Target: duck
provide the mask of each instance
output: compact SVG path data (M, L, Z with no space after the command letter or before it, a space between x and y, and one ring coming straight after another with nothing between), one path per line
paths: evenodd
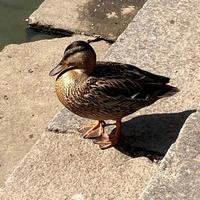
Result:
M117 145L121 137L122 119L123 118L147 106L149 106L158 100L164 97L168 97L173 95L179 91L177 87L169 85L170 78L163 76L154 74L141 69L133 65L115 62L96 61L96 54L89 42L83 41L74 41L65 49L63 57L56 67L51 70L49 74L51 76L56 76L56 84L55 88L57 96L61 103L70 111L81 117L95 120L95 123L87 125L88 130L85 132L83 137L89 139L93 139L94 144L98 144L101 149L105 149ZM116 127L114 133L110 134L105 131L106 120L114 120Z

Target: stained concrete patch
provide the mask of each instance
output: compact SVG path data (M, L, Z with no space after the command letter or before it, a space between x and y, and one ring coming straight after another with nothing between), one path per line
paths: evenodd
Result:
M115 0L110 1L104 0L85 0L81 1L75 0L76 1L66 0L45 0L43 4L29 17L29 24L33 27L52 30L59 33L82 33L89 35L99 35L107 39L111 40L115 40L123 31L131 21L136 14L138 10L142 7L146 0L121 1Z
M48 74L51 68L57 64L60 60L67 45L76 40L86 40L90 37L80 36L74 36L76 37L40 41L36 42L19 45L10 45L4 48L4 49L0 54L0 67L2 71L0 75L0 83L1 87L0 96L0 171L0 184L1 186L8 176L13 170L16 165L30 149L35 142L41 135L47 127L48 122L54 114L56 110L59 111L62 107L55 95L54 90L54 79L48 76ZM97 51L97 55L101 58L109 46L107 43L102 41L92 44Z

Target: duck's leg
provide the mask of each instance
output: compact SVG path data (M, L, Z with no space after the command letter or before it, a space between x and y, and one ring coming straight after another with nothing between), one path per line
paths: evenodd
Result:
M104 131L105 122L103 121L99 121L95 124L93 124L92 128L90 124L90 126L87 127L91 127L84 135L83 138L88 139L98 137L101 135L102 131L103 129Z
M94 143L99 145L101 149L106 149L110 147L114 146L118 143L121 133L121 119L117 120L116 121L116 130L114 134L110 135L108 135L103 129L103 132L100 137L97 138L93 140Z

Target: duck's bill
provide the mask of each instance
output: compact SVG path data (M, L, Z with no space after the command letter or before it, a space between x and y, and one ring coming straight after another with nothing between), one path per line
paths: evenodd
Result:
M70 66L64 66L63 64L59 63L55 68L51 70L49 74L50 76L54 76L59 74L65 71L65 72L71 70L76 68L73 66L68 65Z
M65 67L59 63L56 67L51 70L49 74L50 76L54 76L62 72L63 70L64 72Z

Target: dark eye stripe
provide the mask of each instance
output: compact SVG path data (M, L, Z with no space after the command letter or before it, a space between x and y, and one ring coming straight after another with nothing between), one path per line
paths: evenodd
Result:
M66 58L71 55L77 52L84 51L92 51L94 54L94 50L87 42L81 41L76 41L72 43L65 49L64 54L64 58Z
M64 58L66 58L71 55L73 55L75 53L82 51L86 50L85 49L84 47L78 46L80 47L75 47L71 49L66 50L68 49L66 49L64 53Z

